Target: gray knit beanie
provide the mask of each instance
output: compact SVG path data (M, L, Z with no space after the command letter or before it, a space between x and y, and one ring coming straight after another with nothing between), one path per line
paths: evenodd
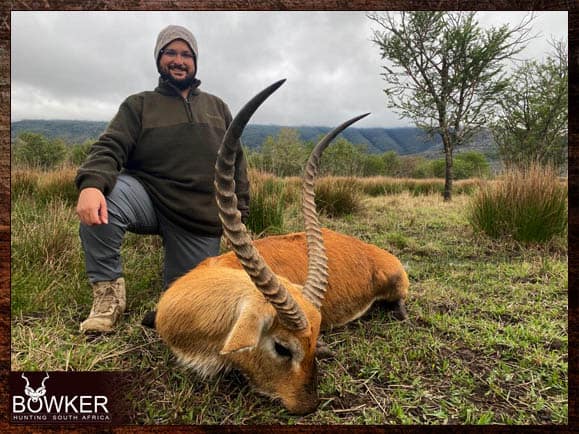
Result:
M171 42L177 39L182 39L189 45L195 57L195 63L197 66L198 52L197 43L195 38L189 30L181 26L175 25L169 25L159 33L155 47L154 55L157 66L160 55L160 51Z

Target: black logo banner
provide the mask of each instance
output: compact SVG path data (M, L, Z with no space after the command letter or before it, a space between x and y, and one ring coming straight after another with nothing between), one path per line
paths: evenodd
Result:
M131 387L136 379L137 374L130 372L10 372L9 382L10 392L10 423L31 425L35 424L50 425L61 425L65 424L78 425L94 424L121 425L130 423L131 399Z

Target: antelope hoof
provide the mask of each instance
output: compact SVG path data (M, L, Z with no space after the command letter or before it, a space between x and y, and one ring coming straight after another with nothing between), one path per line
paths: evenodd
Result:
M408 314L405 306L405 302L402 300L398 300L393 304L393 308L391 312L391 316L392 315L394 319L401 321L407 320L408 318Z
M155 328L155 321L156 311L150 311L145 314L145 315L142 320L141 324L146 327L151 328Z

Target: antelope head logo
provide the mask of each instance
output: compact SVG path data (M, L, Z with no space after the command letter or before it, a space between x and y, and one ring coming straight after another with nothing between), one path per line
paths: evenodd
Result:
M39 388L35 389L30 387L30 383L26 376L22 372L21 376L26 382L25 390L25 394L34 402L36 402L42 397L46 394L45 381L49 378L49 374L46 372L46 377L42 380L42 384Z

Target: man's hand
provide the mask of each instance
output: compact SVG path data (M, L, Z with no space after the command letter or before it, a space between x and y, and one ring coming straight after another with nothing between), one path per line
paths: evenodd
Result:
M106 200L102 192L95 188L84 188L80 193L76 209L77 214L82 222L87 225L91 225L108 224L108 217Z

